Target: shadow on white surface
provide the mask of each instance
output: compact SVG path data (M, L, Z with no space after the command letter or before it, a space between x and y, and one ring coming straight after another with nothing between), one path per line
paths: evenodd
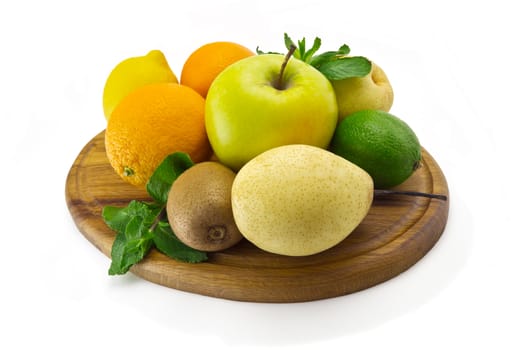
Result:
M166 328L203 339L208 337L217 338L229 345L264 345L268 346L309 344L370 330L398 317L409 313L424 305L450 285L465 265L471 250L472 240L472 223L469 212L460 199L454 196L450 204L452 213L465 213L461 218L449 216L447 226L441 238L430 252L411 268L397 277L369 289L345 296L306 303L276 304L238 302L201 296L161 287L148 282L138 283L140 279L132 275L127 275L117 279L112 279L107 290L110 299L136 309L141 314ZM137 303L139 293L146 293L149 297L141 303Z

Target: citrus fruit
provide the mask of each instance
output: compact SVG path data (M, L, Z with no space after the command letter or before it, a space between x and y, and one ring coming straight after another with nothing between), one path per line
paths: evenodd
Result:
M119 63L111 72L108 77L105 84L103 94L103 108L106 119L110 118L111 114L116 106L122 99L125 96L137 88L150 83L163 82L168 82L179 83L176 77L169 66L163 53L158 50L151 50L147 55L128 58Z
M175 152L186 152L195 163L208 159L211 155L211 151L204 125L204 98L190 88L175 83L158 83L143 86L126 95L117 106L108 122L105 135L106 154L112 167L124 180L134 185L141 186L145 185L154 171L166 156Z
M247 57L255 55L252 51L245 47L237 43L220 41L206 44L198 48L188 57L183 66L181 74L181 84L192 88L204 97L206 97L209 88L215 77L227 67L233 63Z
M375 188L388 188L396 186L408 179L415 170L419 167L421 159L421 146L415 133L406 123L397 117L387 112L376 110L363 110L351 114L342 120L336 128L330 147L331 151L357 165L369 173L373 179Z

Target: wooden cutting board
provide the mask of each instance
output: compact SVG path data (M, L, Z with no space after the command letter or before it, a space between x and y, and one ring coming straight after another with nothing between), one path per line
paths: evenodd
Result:
M228 250L210 254L207 262L195 264L184 263L171 259L154 249L142 262L132 267L131 272L149 281L179 290L226 299L257 302L302 302L339 296L365 289L392 278L409 268L424 256L434 245L440 237L447 222L449 201L398 195L376 198L368 215L353 233L340 244L324 252L309 257L288 257L264 252L245 240ZM109 258L115 233L106 226L101 216L102 208L107 205L125 206L133 199L151 201L146 191L125 183L112 169L106 157L103 131L92 139L81 151L71 168L66 181L66 201L73 219L81 234ZM422 167L398 189L448 195L448 189L445 177L436 162L424 149Z

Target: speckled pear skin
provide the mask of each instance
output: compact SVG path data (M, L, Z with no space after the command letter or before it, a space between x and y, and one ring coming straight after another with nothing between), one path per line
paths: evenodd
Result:
M326 150L312 146L302 145L287 145L272 149L261 154L250 161L236 175L232 188L232 207L235 221L243 236L261 249L273 253L291 256L305 256L319 253L336 245L346 238L359 224L368 213L373 199L373 182L368 173L352 163Z

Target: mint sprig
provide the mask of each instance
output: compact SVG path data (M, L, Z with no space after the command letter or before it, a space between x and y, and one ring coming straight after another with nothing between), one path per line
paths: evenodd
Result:
M132 201L126 208L107 207L103 208L103 217L108 226L117 232L112 248L111 254L112 262L108 272L111 275L122 274L128 271L131 266L141 261L150 250L153 244L153 232L151 228L161 208L147 205L149 204L136 201Z
M163 161L156 169L149 180L146 186L147 191L154 200L159 203L165 204L167 201L169 191L174 180L186 170L191 167L193 163L188 154L181 152L177 152L167 156Z
M288 50L293 46L297 47L293 54L295 58L303 61L309 64L318 70L330 80L341 80L356 77L363 77L369 74L372 67L372 63L366 57L358 56L349 57L350 49L348 45L344 44L336 51L329 51L315 55L321 46L321 39L316 37L311 48L306 49L306 41L304 37L296 43L291 39L287 33L284 33L284 40L285 46ZM275 52L265 52L256 47L257 54L277 53Z
M172 230L167 219L165 208L169 191L176 178L194 164L186 153L177 152L166 157L153 174L147 184L146 189L154 201L150 203L133 200L125 207L104 206L102 216L106 224L117 233L111 251L111 265L108 271L109 275L116 275L125 274L131 267L145 258L154 247L171 258L190 263L197 263L207 260L207 254L187 246L178 239Z

